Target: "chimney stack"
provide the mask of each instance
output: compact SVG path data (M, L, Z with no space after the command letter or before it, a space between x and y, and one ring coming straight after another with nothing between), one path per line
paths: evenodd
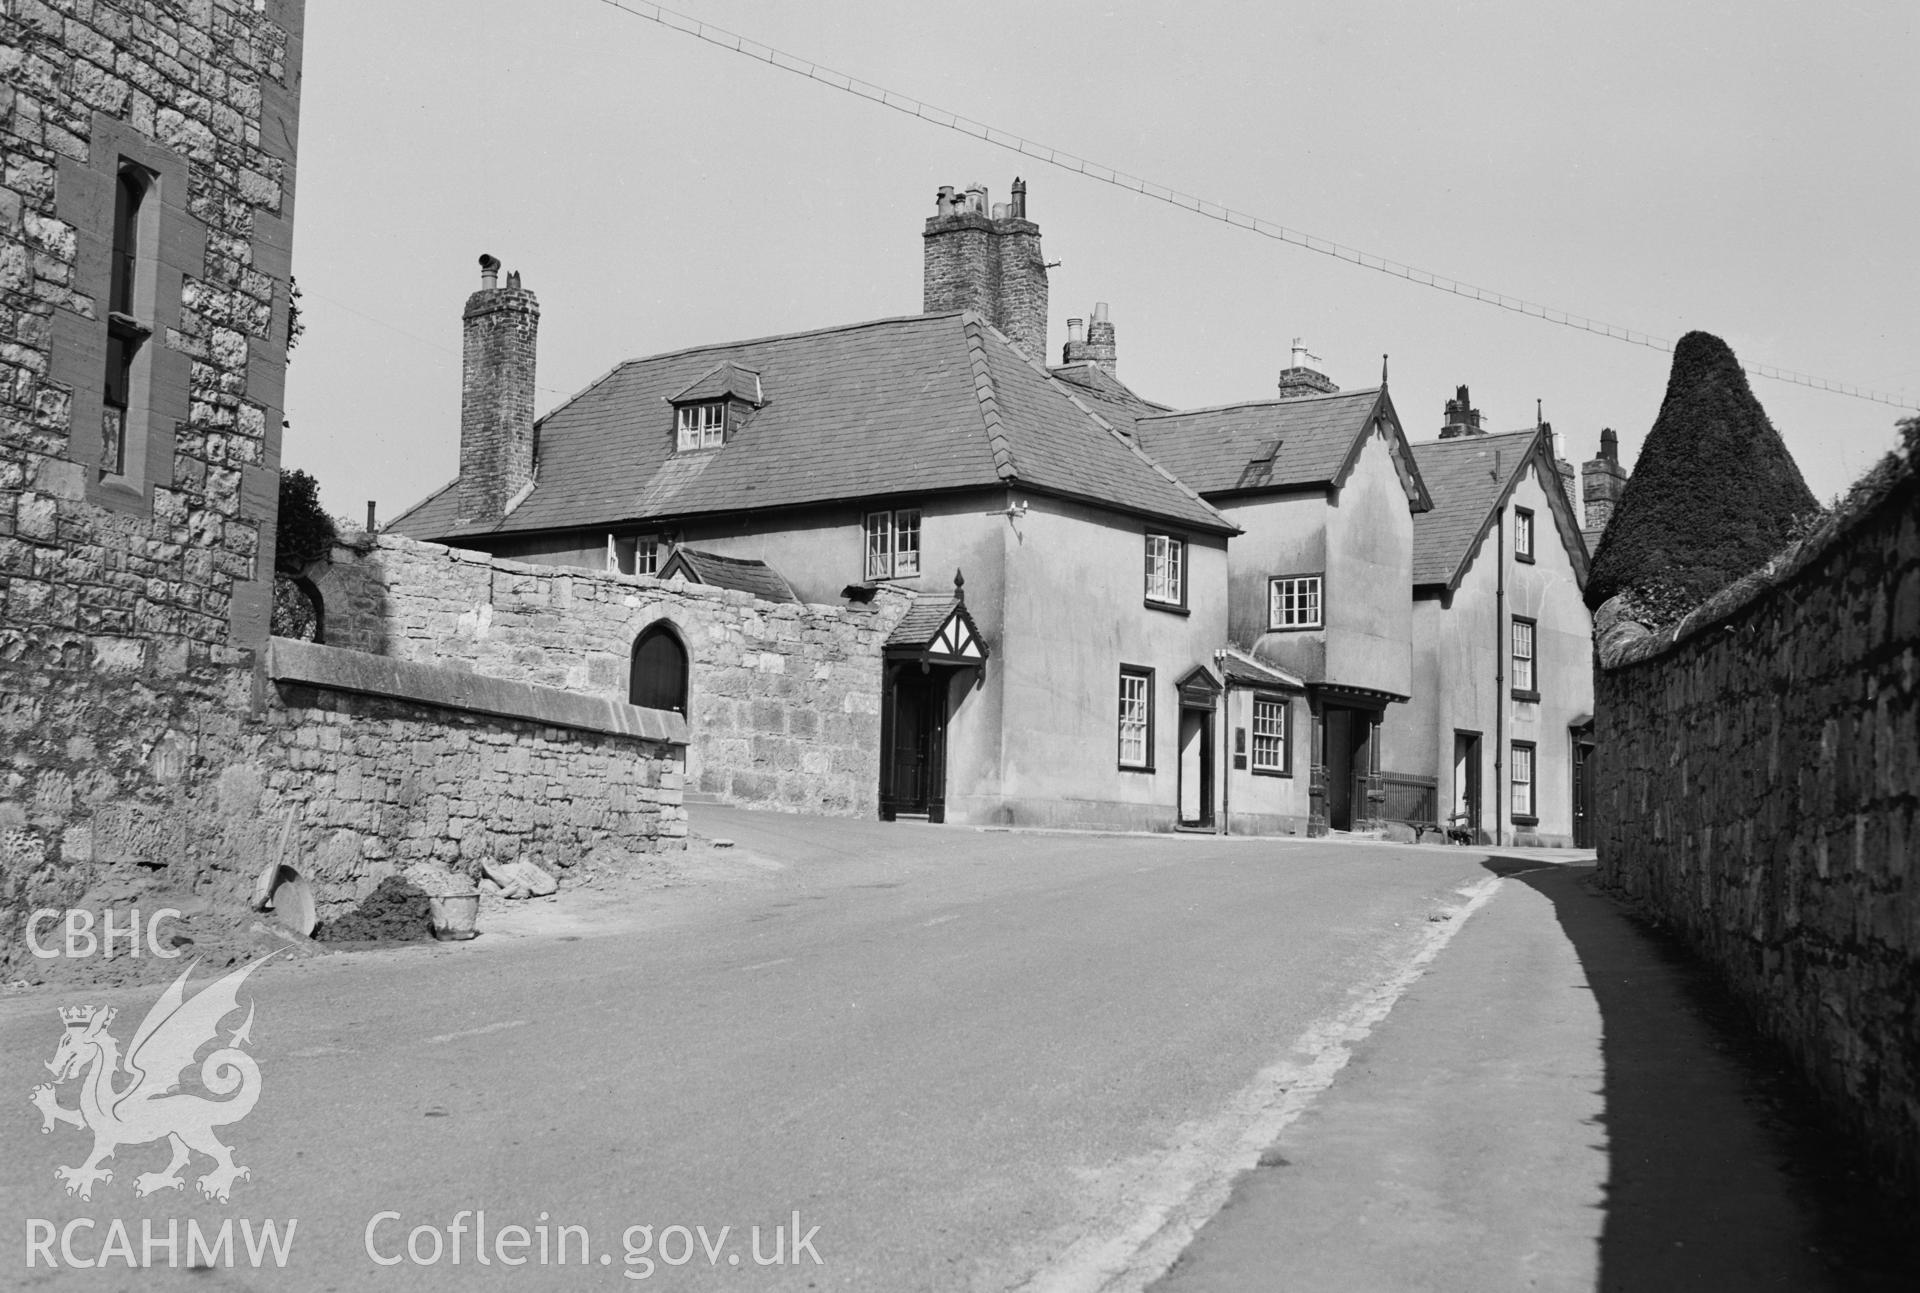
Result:
M1337 393L1341 389L1317 367L1324 361L1310 353L1302 338L1294 337L1291 344L1289 365L1280 372L1278 379L1278 399L1290 399Z
M1091 319L1082 334L1080 319L1069 319L1069 339L1062 351L1064 364L1088 363L1112 374L1116 374L1117 354L1114 325L1110 322L1108 302L1097 302L1093 310Z
M463 376L458 514L461 524L498 521L533 479L535 367L539 312L536 296L521 287L519 273L509 274L506 288L498 286L500 260L490 255L481 256L481 287L467 299L463 315Z
M959 198L951 186L941 186L936 198L936 215L925 222L923 250L924 312L931 313L965 309L980 314L1031 359L1045 362L1049 284L1037 226L1026 218L1026 187L1023 179L1015 178L1012 202L990 206L986 186L975 183Z
M1465 384L1456 387L1456 397L1445 404L1445 422L1438 438L1445 439L1487 434L1482 428L1480 411L1471 406L1469 389Z
M1627 473L1618 460L1617 435L1611 428L1602 428L1599 455L1583 464L1581 471L1584 500L1583 533L1587 537L1589 550L1594 548L1612 515L1626 486Z

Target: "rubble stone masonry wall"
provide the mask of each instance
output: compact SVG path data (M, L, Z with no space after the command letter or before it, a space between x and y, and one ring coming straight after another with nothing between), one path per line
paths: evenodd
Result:
M0 560L0 961L6 960L24 911L71 903L115 871L163 870L190 886L237 862L254 844L234 794L221 794L221 770L241 755L244 728L261 691L257 655L267 640L285 356L303 5L296 0L2 0L0 7ZM117 327L142 336L133 362L124 441L106 435L115 195L121 173L144 177L129 316Z
M481 859L535 861L559 876L596 853L616 862L685 845L685 814L681 806L683 725L678 717L528 687L420 664L396 669L358 653L275 639L272 648L273 691L258 734L259 804L270 828L291 814L300 842L289 858L317 888L323 920L338 915L395 870L420 861L473 875Z
M885 588L868 607L768 603L743 592L579 568L534 566L398 537L361 535L337 547L331 567L314 575L323 597L326 643L410 661L447 663L486 675L626 701L633 645L644 630L664 620L689 652L687 792L732 803L839 814L877 812L883 646L910 600Z
M1597 689L1600 865L1604 881L1676 925L1789 1049L1896 1181L1920 1185L1920 893L1915 887L1920 835L1920 494L1911 438L1904 458L1891 458L1817 534L1700 609L1675 633L1634 638L1636 625L1603 634Z

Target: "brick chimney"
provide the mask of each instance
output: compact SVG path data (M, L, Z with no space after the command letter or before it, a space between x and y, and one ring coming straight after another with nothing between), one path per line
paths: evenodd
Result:
M1281 371L1278 378L1278 398L1291 399L1338 392L1340 388L1319 370L1320 357L1311 354L1301 338L1294 337L1291 345L1289 366Z
M936 198L936 215L926 220L923 251L924 312L971 310L985 317L1031 359L1045 362L1049 283L1037 225L1026 218L1026 187L1023 179L1014 179L1011 202L990 207L986 187L977 183L958 195L952 186L941 187Z
M1109 308L1107 302L1097 302L1093 309L1091 323L1082 328L1083 320L1076 318L1068 320L1069 339L1063 349L1063 364L1089 363L1111 374L1116 372L1117 356L1114 326L1109 319Z
M463 314L463 376L458 514L462 522L485 523L501 519L533 480L535 367L539 312L536 296L521 287L518 273L509 274L505 288L498 285L500 261L491 255L481 255L481 288L468 298Z
M1610 428L1602 428L1599 455L1585 462L1581 469L1584 500L1583 531L1590 536L1590 548L1605 529L1625 488L1628 474L1618 461L1617 434Z
M1456 387L1456 397L1445 404L1445 423L1440 432L1440 439L1456 438L1463 436L1487 434L1482 428L1480 411L1471 407L1469 388L1465 385Z

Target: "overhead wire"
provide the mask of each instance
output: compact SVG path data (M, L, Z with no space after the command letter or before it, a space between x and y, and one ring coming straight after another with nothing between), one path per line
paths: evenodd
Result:
M1476 285L1287 226L1073 154L835 70L669 8L639 0L599 0L611 8L927 122L1062 169L1284 243L1423 286L1553 324L1666 353L1673 351L1671 340ZM1772 365L1747 363L1742 366L1752 375L1904 409L1920 407L1912 397L1888 393Z

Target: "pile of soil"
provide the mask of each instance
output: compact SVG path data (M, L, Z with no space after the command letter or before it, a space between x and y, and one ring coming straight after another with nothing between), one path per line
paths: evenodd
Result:
M388 876L355 909L338 919L321 924L314 934L317 940L329 943L403 943L432 939L429 897L423 890L402 876Z

